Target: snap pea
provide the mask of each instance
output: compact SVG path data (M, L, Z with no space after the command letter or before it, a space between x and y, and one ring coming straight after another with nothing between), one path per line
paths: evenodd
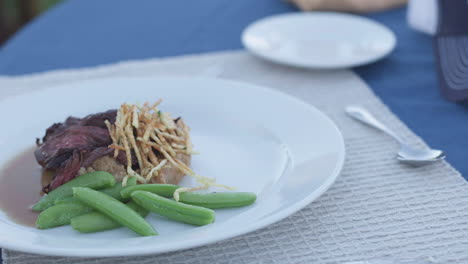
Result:
M141 191L145 191L149 192L165 197L169 198L173 196L175 190L181 187L178 187L180 186L169 184L139 184L141 185L137 185L124 188L121 192L121 196L126 199L130 197L132 192L140 190Z
M99 191L116 199L120 201L123 201L127 199L124 199L120 194L123 189L131 186L135 186L136 184L136 178L134 177L132 177L128 179L126 186L122 186L122 184L121 182L114 185L114 186L104 189L99 190Z
M248 192L223 192L205 193L181 192L179 201L183 203L214 209L236 207L240 207L249 205L255 202L256 198L256 194Z
M135 191L131 193L132 200L136 202L136 203L149 211L166 217L173 220L194 225L204 225L212 223L214 221L215 215L213 210L205 208L182 203L159 196L159 195L144 191Z
M72 187L87 187L95 189L99 189L109 187L115 185L115 180L113 176L109 173L104 171L97 171L82 175L64 184L54 190L50 192L45 196L40 199L32 208L35 211L41 211L53 205L54 205L55 201L61 199L72 196L73 194Z
M82 202L107 216L123 226L125 226L137 233L143 236L157 235L156 231L153 228L144 218L121 202L113 198L98 191L93 190L89 188L79 187L73 187L73 196L77 198Z
M117 228L122 227L120 224L103 214L99 212L93 212L85 214L72 218L70 224L72 228L82 233L91 233L109 230ZM148 211L135 203L136 202L130 202L125 205L133 210L143 217L145 217L148 215Z
M97 190L116 199L120 201L124 201L129 199L125 199L120 195L121 190L127 187L136 185L136 179L137 178L133 177L128 179L126 187L123 187L121 182L115 184L114 186L103 189ZM55 200L55 204L66 202L77 201L77 198L76 198L72 196L71 197L67 197L62 199Z
M73 202L78 201L75 197L71 196L72 197L67 197L55 200L54 203L54 205L65 203Z
M40 213L36 221L36 226L40 229L46 229L64 225L70 224L71 219L77 216L91 212L93 209L86 205L78 201L69 201L71 202L62 203L51 206L46 209Z
M91 212L93 209L79 201L76 197L71 196L57 200L53 206L49 207L43 211L41 213L38 217L36 224L40 229L52 228L53 227L70 224L72 218ZM120 194L120 190L123 188L120 182L111 187L99 190L99 191L112 197L118 200L123 200ZM132 178L128 180L127 185L136 185L136 178Z

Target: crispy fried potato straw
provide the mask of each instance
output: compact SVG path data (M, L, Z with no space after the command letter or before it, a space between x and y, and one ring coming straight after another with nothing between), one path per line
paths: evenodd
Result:
M106 120L106 125L113 143L108 147L114 149L114 157L118 157L119 151L124 151L126 156L127 166L126 170L128 175L124 178L122 183L125 187L128 177L136 177L137 181L141 183L150 182L153 177L160 177L159 172L166 166L173 166L185 174L193 177L202 185L192 188L178 188L174 194L174 197L177 201L181 192L200 190L213 186L221 187L231 189L230 187L222 185L216 183L214 179L201 176L197 174L183 162L176 157L179 152L188 155L195 154L190 138L190 129L180 118L175 121L167 112L161 112L158 107L162 100L160 99L151 105L147 102L142 105L137 105L123 104L118 111L115 123L111 124ZM136 171L132 169L132 162L134 157L138 163L138 168Z

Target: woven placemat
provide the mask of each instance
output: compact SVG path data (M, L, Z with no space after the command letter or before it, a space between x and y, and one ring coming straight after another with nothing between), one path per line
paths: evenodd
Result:
M113 258L70 258L42 256L3 250L4 264L21 263L177 263L338 263L375 257L390 256L398 258L418 258L433 257L443 263L468 263L468 185L457 171L447 163L443 162L420 168L411 168L397 162L394 157L398 146L392 139L345 116L342 109L348 104L359 104L369 109L380 119L403 135L409 142L424 146L424 142L409 130L372 92L362 80L350 71L312 71L296 69L271 64L254 58L243 52L224 52L204 55L123 63L90 69L68 70L15 78L0 77L0 98L22 93L56 84L94 78L114 76L201 75L238 80L270 87L288 93L316 106L330 116L337 124L344 134L347 150L347 157L342 174L327 193L304 209L282 221L252 233L225 241L198 248L152 256Z

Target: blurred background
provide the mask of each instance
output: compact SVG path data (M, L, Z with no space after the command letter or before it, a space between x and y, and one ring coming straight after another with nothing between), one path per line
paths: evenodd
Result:
M15 32L35 17L39 15L46 10L63 1L64 0L0 0L0 46Z

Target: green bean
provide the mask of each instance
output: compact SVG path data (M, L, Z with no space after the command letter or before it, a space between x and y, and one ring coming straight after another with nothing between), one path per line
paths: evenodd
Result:
M190 224L195 225L204 225L212 223L214 220L215 215L213 210L201 207L186 204L182 203L159 196L159 195L144 191L134 191L131 195L133 201L149 211L166 217L173 220Z
M84 174L60 186L43 197L31 208L35 211L41 211L53 205L57 199L62 199L73 195L72 187L87 187L95 189L99 189L109 187L115 185L115 179L110 173L102 171L97 171L85 174Z
M256 198L256 194L248 192L223 192L205 193L181 192L179 201L183 203L214 209L236 207L240 207L249 205L255 202Z
M105 215L99 212L92 212L86 214L75 217L71 219L71 223L72 228L82 233L92 233L97 232L114 229L122 226L118 223ZM125 205L133 210L143 217L145 217L148 215L148 211L135 203L136 202L130 202Z
M49 207L40 213L38 217L36 222L36 226L40 229L46 229L64 225L70 224L71 219L77 216L91 212L92 208L78 201L72 201L70 202L57 204Z
M137 185L129 187L124 188L121 192L122 197L126 198L130 198L132 192L137 191L145 191L153 193L167 198L171 198L173 195L175 190L181 187L178 187L180 186L169 184L139 184L141 185Z
M116 199L120 201L124 201L129 200L123 198L120 193L122 189L127 187L124 187L123 187L121 182L119 182L114 185L114 186L99 190L99 191ZM66 202L77 201L76 197L70 196L72 197L68 197L61 199L55 200L55 204ZM133 177L129 179L128 178L127 185L125 186L132 186L136 185L136 179L137 178Z
M115 221L121 225L126 227L143 236L157 235L157 233L149 223L137 213L118 200L102 193L89 188L77 187L73 187L73 195L85 204L102 213Z

